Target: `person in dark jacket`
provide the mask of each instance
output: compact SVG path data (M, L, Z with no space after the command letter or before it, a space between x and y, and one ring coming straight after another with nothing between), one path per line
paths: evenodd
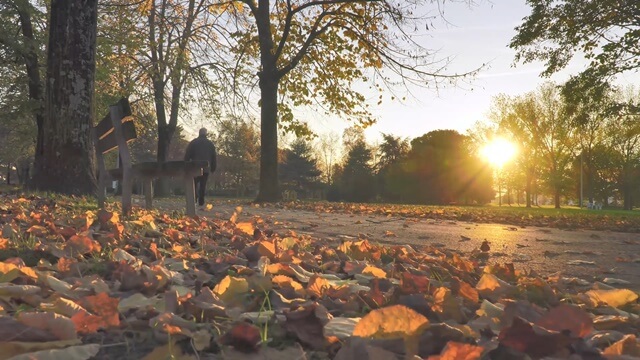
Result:
M203 174L194 178L196 195L199 206L203 206L207 180L210 172L214 172L217 166L215 145L207 137L207 129L202 127L199 131L199 136L188 144L185 154L184 161L209 161L209 167L203 169Z

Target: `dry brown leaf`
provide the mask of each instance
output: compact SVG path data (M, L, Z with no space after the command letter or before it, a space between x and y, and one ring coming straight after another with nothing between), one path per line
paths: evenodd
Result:
M562 304L552 309L534 323L549 330L552 330L560 332L564 330L570 330L573 336L581 337L585 337L593 331L593 321L590 315L577 307L565 304Z
M42 312L43 313L29 312L24 312L17 315L17 320L23 324L36 328L47 331L54 335L59 340L72 340L77 339L77 334L75 325L69 318L58 314Z
M100 344L88 344L84 345L71 346L60 349L50 349L27 353L12 357L10 360L30 360L34 359L43 360L86 360L95 357L101 348Z
M63 340L39 342L26 342L12 341L0 342L0 358L4 359L8 359L21 354L37 352L43 350L48 350L65 348L69 346L77 345L81 344L81 340L77 339L72 340ZM30 358L34 360L34 357Z

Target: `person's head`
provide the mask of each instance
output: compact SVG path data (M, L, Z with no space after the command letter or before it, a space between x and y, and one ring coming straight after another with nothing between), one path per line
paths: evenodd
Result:
M206 137L208 133L207 129L203 127L199 131L199 136L204 137Z

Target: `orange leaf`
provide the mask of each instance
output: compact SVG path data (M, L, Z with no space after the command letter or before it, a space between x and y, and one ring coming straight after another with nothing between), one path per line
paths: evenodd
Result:
M326 279L322 278L317 275L313 275L309 280L307 291L311 294L317 297L322 297L326 291L326 290L330 288L330 285Z
M72 256L82 255L96 251L101 251L101 246L97 242L85 235L74 235L66 242L65 247L65 252Z
M120 325L119 314L118 309L119 299L110 297L105 293L100 293L94 296L88 296L80 300L79 303L85 308L93 313L81 312L73 316L72 319L80 332L87 333L95 332L100 328L116 327Z
M449 341L445 347L442 351L440 355L435 355L429 356L428 360L475 360L480 359L483 352L483 347L474 345Z

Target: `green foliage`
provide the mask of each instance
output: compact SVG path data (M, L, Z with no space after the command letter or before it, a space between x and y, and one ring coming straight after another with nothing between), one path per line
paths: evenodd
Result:
M292 144L290 149L285 150L284 160L280 166L279 176L284 188L293 189L299 192L307 190L311 190L319 185L319 180L321 173L317 165L317 161L313 156L313 150L308 142L303 139L298 139Z
M347 154L346 159L339 178L341 193L342 198L347 201L360 202L366 202L372 200L376 193L374 177L374 170L372 165L373 155L372 151L364 141L356 141Z
M553 1L543 0L527 0L527 4L531 7L531 14L523 19L523 23L516 28L517 33L511 42L510 47L517 50L516 61L532 62L540 60L545 62L546 67L543 74L548 76L559 71L567 66L571 59L578 55L583 55L591 62L585 72L590 78L605 79L623 72L640 68L640 59L637 55L640 34L637 29L640 4L637 0L610 0L594 1L572 0Z
M404 200L418 203L437 204L462 203L487 203L493 196L491 185L491 172L485 162L479 160L476 154L470 151L470 142L467 137L452 130L437 130L424 135L411 141L411 149L406 158L400 165L402 169L396 169L391 172L392 176L387 182L401 194ZM398 179L401 183L397 184Z
M244 191L249 188L255 188L257 183L258 175L259 144L260 142L258 130L249 123L237 118L229 117L218 124L216 137L214 142L217 148L219 165L215 175L225 179L221 186L226 189L231 189L235 190L237 195L244 195Z

